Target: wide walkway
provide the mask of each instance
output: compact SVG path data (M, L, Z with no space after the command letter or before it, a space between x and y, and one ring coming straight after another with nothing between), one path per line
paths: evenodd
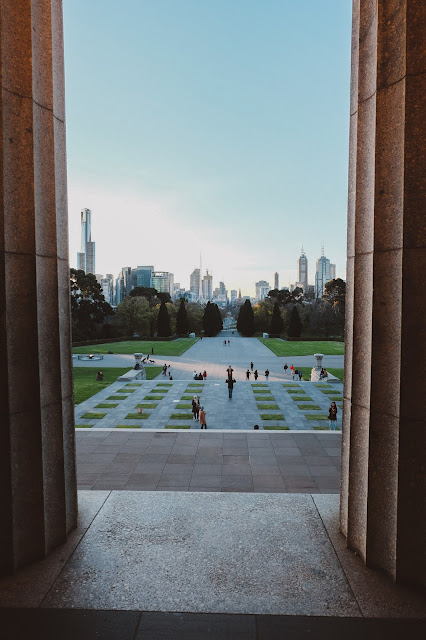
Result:
M285 381L283 366L285 362L296 367L311 369L316 364L313 355L288 358L278 357L257 339L240 337L239 335L224 331L216 337L203 339L197 342L181 356L154 356L156 366L170 364L174 380L188 380L192 378L193 372L202 372L206 369L209 380L224 380L226 367L231 364L234 369L234 377L238 380L244 380L246 371L252 361L258 370L260 377L264 379L264 373L267 368L270 372L270 380ZM73 362L74 366L90 366L97 369L104 367L132 367L134 363L133 355L104 355L103 361L80 361L74 356ZM343 368L344 356L324 356L324 367ZM230 340L230 345L224 346L224 339Z

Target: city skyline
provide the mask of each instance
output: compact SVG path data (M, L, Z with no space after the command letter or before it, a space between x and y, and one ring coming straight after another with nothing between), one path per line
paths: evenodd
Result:
M64 4L65 58L70 251L73 260L79 246L80 229L76 214L85 206L93 211L92 235L96 238L96 270L116 273L127 264L155 264L157 268L174 271L176 282L186 283L202 251L204 264L218 281L226 279L227 287L254 294L254 283L262 278L272 284L275 271L279 273L281 287L296 280L296 264L301 241L310 260L309 279L312 283L319 242L332 249L338 277L345 277L351 0L307 0L303 3L269 0L242 3L220 0L214 3L128 0L103 12L100 0L89 3L77 0Z

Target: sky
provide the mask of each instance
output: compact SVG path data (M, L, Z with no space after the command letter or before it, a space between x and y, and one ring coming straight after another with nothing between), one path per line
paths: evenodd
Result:
M66 97L70 262L75 267L80 241L80 212L83 207L92 209L92 238L96 243L96 272L117 274L123 266L154 265L155 269L174 272L175 281L189 289L189 275L200 263L212 273L214 287L224 280L228 290L241 288L243 295L255 295L255 281L265 279L273 286L274 272L280 273L280 287L297 280L297 262L302 244L309 261L309 282L314 283L315 263L324 244L324 253L337 267L337 277L345 278L350 56L351 0L93 0L64 0Z

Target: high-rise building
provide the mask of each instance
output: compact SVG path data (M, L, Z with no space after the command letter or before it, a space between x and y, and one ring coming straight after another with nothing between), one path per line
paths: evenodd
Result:
M275 272L274 277L274 289L279 289L279 276L278 272Z
M213 279L212 275L209 274L207 269L206 274L203 278L202 283L202 294L203 298L207 301L211 301L213 296Z
M219 285L219 292L220 296L228 297L227 296L227 292L225 284L222 282L220 282Z
M77 269L81 269L86 273L90 273L95 274L95 242L91 242L91 210L86 208L81 210L81 251L77 253Z
M171 297L173 294L174 274L169 272L153 271L151 277L152 287L156 289L158 293L159 292L165 292L170 294Z
M200 269L197 268L191 273L190 278L190 290L196 297L197 300L200 295Z
M308 260L306 256L302 246L301 254L298 260L297 267L298 267L297 272L297 285L302 288L306 292L308 284Z
M230 297L231 295L231 305L234 306L237 304L237 295L238 295L236 290L231 290Z
M322 255L316 262L315 287L315 298L321 298L324 294L324 289L325 285L330 279L330 260L324 256L324 249L322 249Z
M152 273L154 270L154 266L137 266L137 286L145 287L150 288L152 285L151 281Z
M330 264L330 280L336 279L336 265L334 264Z
M268 282L263 280L262 280L255 283L256 294L256 298L260 301L266 298L270 290L270 286Z

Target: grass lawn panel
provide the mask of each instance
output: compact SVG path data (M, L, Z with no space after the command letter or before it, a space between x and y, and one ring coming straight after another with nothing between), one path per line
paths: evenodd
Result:
M325 355L344 355L344 342L324 341L300 341L292 342L271 338L256 338L273 352L276 356L283 357L313 355L316 353L321 353Z
M110 404L106 403L99 403L99 404L94 407L97 408L114 408L118 406L118 403L114 403Z
M165 429L190 429L190 425L167 425L166 424Z
M322 408L318 405L311 405L305 404L301 404L297 406L299 410L319 410Z
M190 414L186 413L179 414L175 413L173 413L169 419L172 420L193 420L193 415L191 412Z
M129 396L125 395L113 395L108 397L107 400L123 400L127 398Z
M328 396L330 401L338 402L342 402L343 401L343 397L341 396Z
M152 389L153 392L165 395L165 394L169 392L169 389L167 389L160 387L157 386Z
M333 387L329 384L315 384L314 386L318 388L325 388L329 389Z
M188 384L188 388L204 389L203 388L204 384Z
M287 393L292 394L305 394L306 392L304 390L300 389L293 389L295 390L286 389Z
M329 431L329 427L327 426L314 426L313 429L316 430L322 430L326 431L325 430Z
M202 387L198 388L187 388L184 392L184 394L189 394L198 395L202 393L203 389Z
M327 371L332 375L333 375L339 379L343 382L344 382L344 369L342 368L328 368L327 366Z
M121 425L116 425L116 428L137 429L141 428L140 427L140 425L127 425L119 424Z
M251 386L254 387L266 387L269 386L265 383L252 383Z
M150 414L146 413L138 414L140 413L130 413L125 416L125 419L134 420L143 420L148 418Z
M190 396L187 395L183 396L181 398L182 401L192 401L193 397L194 396ZM197 395L198 398L198 394L193 394L196 395Z
M103 381L96 381L97 370L93 367L73 367L74 389L74 401L76 405L88 399L114 382L116 382L117 378L128 372L130 367L120 368L103 368L101 364L98 370L102 370L104 377Z
M328 418L326 415L322 414L305 414L305 417L309 420L328 420Z
M122 388L117 390L118 393L124 393L128 394L132 393L137 389L131 388Z
M158 382L157 387L171 387L174 385L171 383L159 383Z
M289 430L289 427L287 426L280 426L264 425L263 428L265 430Z
M143 403L141 403L136 405L136 408L151 409L153 410L158 406L157 403L151 404Z
M83 425L77 424L76 423L75 428L91 428L94 426L92 425Z
M301 401L306 402L311 401L313 400L309 397L305 396L295 396L293 395L291 396L292 400L293 400L297 402Z
M155 356L180 356L188 349L200 339L198 338L181 338L173 341L148 341L138 340L126 341L93 345L89 345L73 348L73 353L78 354L107 354L109 350L116 354L123 354L132 355L135 353L141 353L145 354L149 353L150 357L155 360ZM155 354L151 355L152 347Z
M129 387L136 387L136 388L142 385L142 383L129 383L124 386Z
M95 419L100 419L104 418L107 414L108 413L101 413L89 412L81 416L82 419L90 419L88 420Z
M190 409L192 408L192 404L180 403L176 405L177 410L178 409Z
M144 399L145 400L161 401L163 398L163 396L153 395L147 395L149 396L145 396Z
M331 386L330 388L323 390L325 389L320 389L321 393L325 394L326 395L339 395L336 392L331 390Z
M300 389L300 385L296 384L287 383L283 383L282 386L286 388L289 388Z
M253 393L256 395L271 395L271 391L268 389L253 389Z
M261 420L269 420L284 421L284 416L281 414L260 414Z
M276 404L257 404L257 408L260 410L279 410L279 406Z

